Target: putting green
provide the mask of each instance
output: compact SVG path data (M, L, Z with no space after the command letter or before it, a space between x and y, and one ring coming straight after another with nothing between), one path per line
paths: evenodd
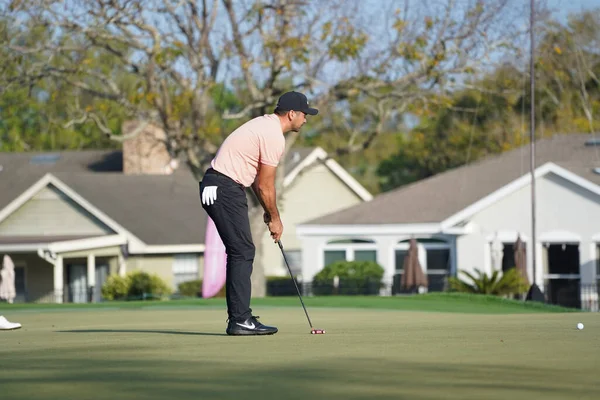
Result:
M596 399L600 390L600 381L597 377L600 364L600 313L467 314L348 308L311 308L309 312L315 327L328 330L326 335L312 335L301 307L258 307L254 309L263 322L280 327L279 334L262 337L231 337L224 335L226 317L223 309L89 309L42 312L19 310L3 315L24 325L21 330L0 332L0 358L3 366L0 375L0 398L9 400L74 399L285 399L546 399ZM577 321L585 324L585 330L576 330Z

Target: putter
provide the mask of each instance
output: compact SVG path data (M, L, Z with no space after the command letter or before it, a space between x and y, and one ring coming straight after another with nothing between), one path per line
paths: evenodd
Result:
M286 265L296 288L297 292L299 298L305 313L308 321L311 328L311 334L325 334L325 330L321 329L317 329L313 328L312 324L301 296L300 291L293 275L285 254L281 241L278 240L278 244L283 256Z

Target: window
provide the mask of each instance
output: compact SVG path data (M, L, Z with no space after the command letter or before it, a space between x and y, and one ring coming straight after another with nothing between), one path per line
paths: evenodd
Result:
M173 264L172 268L173 272L173 283L175 290L178 290L178 284L185 282L199 279L198 255L194 254L176 254L173 258Z
M354 253L354 260L357 261L371 261L376 262L376 251L374 250L356 250Z
M337 261L342 261L346 260L346 251L344 250L326 250L325 253L325 261L324 265L326 266L333 263Z
M428 282L428 291L443 291L446 285L446 281L451 272L450 251L450 245L444 240L432 238L417 239L418 245L419 261L423 270L427 274ZM396 273L394 279L394 285L399 285L403 271L404 260L408 253L409 245L409 239L398 243L395 250L395 265Z
M375 242L371 240L359 239L345 239L341 240L329 241L324 250L324 267L334 262L339 261L377 261L377 251Z
M598 294L600 295L600 245L598 245L596 249L596 286Z
M599 281L600 281L600 245L598 245L596 249L596 276Z
M293 275L296 276L301 274L302 266L302 254L301 250L286 250L286 257ZM283 268L287 270L287 268L285 265L285 261L282 255L282 264Z
M515 248L514 243L503 243L502 269L503 273L510 269L515 267L516 265L514 254L514 250Z
M444 291L446 279L450 272L450 252L449 248L426 248L426 260L428 281L429 291Z

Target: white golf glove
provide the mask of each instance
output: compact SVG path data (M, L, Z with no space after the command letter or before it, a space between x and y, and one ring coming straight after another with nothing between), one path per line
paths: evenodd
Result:
M202 203L206 205L213 205L217 198L217 186L206 186L203 191L202 194Z

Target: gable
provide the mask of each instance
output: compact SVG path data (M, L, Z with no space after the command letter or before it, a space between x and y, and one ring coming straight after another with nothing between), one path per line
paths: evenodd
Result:
M49 184L40 190L28 200L0 222L0 236L35 236L88 235L92 236L110 234L115 232L53 185Z
M283 182L284 187L288 187L300 176L305 174L320 165L325 165L330 171L334 175L358 196L364 201L371 201L373 197L358 181L333 159L329 157L325 151L321 148L317 146L312 152L302 159L299 160L291 170L287 170Z
M451 216L442 222L442 226L446 228L464 223L481 211L489 208L507 197L530 186L531 176L526 174L505 185ZM600 186L552 162L548 162L535 170L536 183L540 178L551 179L547 177L552 175L560 178L563 184L569 184L572 190L576 190L581 194L593 195L600 196ZM536 197L541 199L539 190L536 190Z
M364 201L326 166L322 164L318 164L306 169L302 174L297 177L294 181L286 190L284 194L284 200L282 205L287 219L284 224L291 226L356 205Z
M577 233L586 237L593 235L599 229L590 221L600 221L600 194L593 192L554 172L550 172L536 180L536 221L537 229L541 239L543 233L565 230ZM471 219L475 224L486 229L506 229L529 233L531 228L531 185L527 184L502 198L493 204L473 215Z

